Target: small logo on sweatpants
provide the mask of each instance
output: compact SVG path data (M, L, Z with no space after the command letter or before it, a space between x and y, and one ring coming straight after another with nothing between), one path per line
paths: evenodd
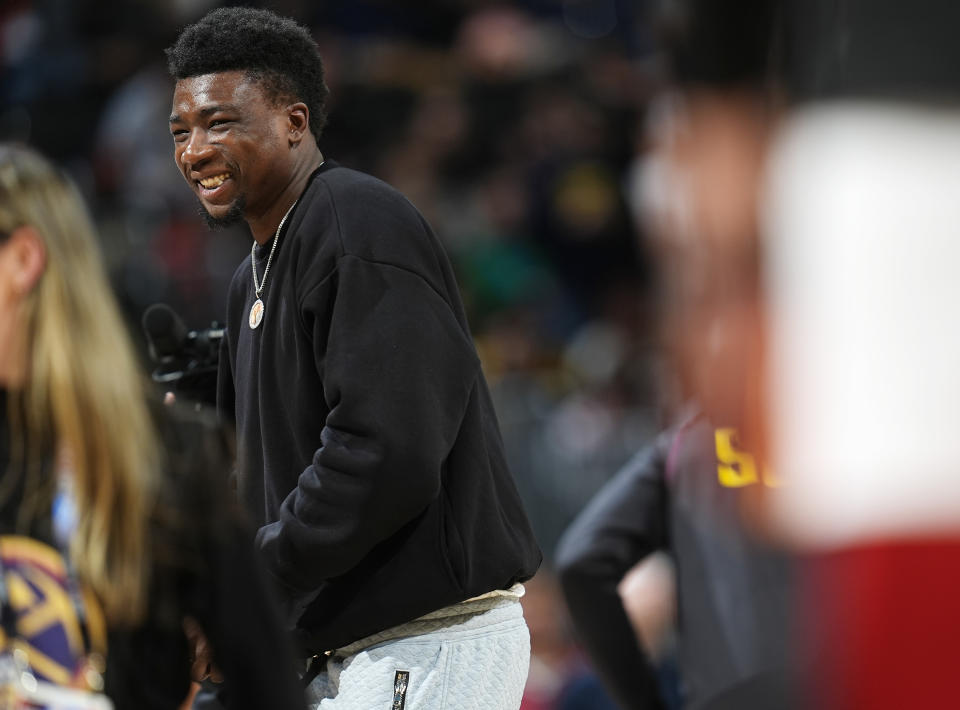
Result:
M409 671L398 670L395 674L394 685L393 703L390 710L403 710L405 704L405 700L409 679Z

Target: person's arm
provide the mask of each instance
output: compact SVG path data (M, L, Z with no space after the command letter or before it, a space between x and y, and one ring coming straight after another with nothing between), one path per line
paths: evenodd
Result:
M208 660L223 681L223 699L226 710L260 710L267 707L282 710L302 710L305 704L301 685L296 675L295 650L282 621L277 602L251 541L253 531L223 485L233 456L229 438L208 411L200 414L180 409L166 419L164 443L168 450L169 468L161 495L165 512L155 523L155 593L158 599L155 624L171 624L165 615L177 608L189 642L195 642L199 634L207 644Z
M655 671L631 625L618 590L619 583L636 562L667 544L665 490L663 478L668 440L664 434L652 445L637 455L603 487L565 532L558 546L556 560L560 582L578 637L604 684L621 707L639 710L663 708Z
M322 377L327 417L317 424L319 444L311 463L299 477L298 485L283 502L277 522L261 527L256 538L270 569L292 598L314 592L325 580L348 572L375 547L421 513L439 493L446 460L454 444L470 397L474 394L481 369L472 342L447 300L419 274L390 265L346 255L339 260L336 271L308 294L304 308L306 324L313 334L316 364Z
M278 604L251 543L251 536L245 526L234 520L232 528L221 532L207 557L206 584L201 597L206 601L196 609L196 620L209 645L210 658L215 676L222 680L221 701L228 710L261 710L268 707L286 710L300 710L305 707L302 687L296 674L295 650L283 624Z

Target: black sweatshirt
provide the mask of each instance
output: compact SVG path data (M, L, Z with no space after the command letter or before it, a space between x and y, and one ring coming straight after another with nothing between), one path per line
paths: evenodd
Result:
M219 404L224 414L235 416L238 445L237 488L240 499L261 527L256 540L286 602L304 652L331 650L442 607L531 577L542 559L504 458L500 433L449 262L425 220L403 196L379 180L327 161L314 175L288 219L272 262L263 294L265 313L261 326L251 330L247 318L255 298L249 258L238 267L229 291L225 351L221 357ZM258 274L263 274L271 243L256 250Z
M669 550L676 562L678 595L679 657L685 708L749 708L753 710L782 710L790 706L791 684L787 676L793 659L790 626L792 575L790 562L783 554L759 543L745 529L740 518L739 499L744 488L729 484L763 485L770 475L751 468L757 478L752 478L743 452L726 451L729 476L721 478L716 431L705 418L695 415L680 426L666 432L629 462L593 499L565 533L557 550L558 572L574 625L598 672L622 708L642 710L662 707L654 670L633 633L616 586L632 566L657 549Z

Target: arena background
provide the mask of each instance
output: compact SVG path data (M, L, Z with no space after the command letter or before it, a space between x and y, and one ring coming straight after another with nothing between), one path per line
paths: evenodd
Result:
M472 327L494 393L510 461L545 554L545 567L531 585L527 613L533 634L534 659L525 708L561 707L588 677L568 631L550 572L553 549L559 534L588 499L658 428L657 403L671 394L653 340L651 271L635 218L646 104L657 89L658 64L647 4L633 0L418 0L279 0L248 4L272 8L310 27L321 47L331 92L329 125L320 142L324 155L393 183L423 211L443 240L458 273ZM26 141L59 162L79 182L94 211L110 272L147 370L153 369L140 329L141 314L151 303L168 302L191 328L203 329L222 317L226 285L251 244L245 230L208 232L173 162L167 119L172 88L163 53L182 27L220 3L197 0L147 0L106 3L92 0L4 0L0 13L0 139Z

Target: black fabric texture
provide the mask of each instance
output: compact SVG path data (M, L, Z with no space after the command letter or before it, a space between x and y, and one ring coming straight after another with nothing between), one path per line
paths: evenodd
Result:
M238 267L228 297L226 349L219 380L221 412L235 421L238 442L236 479L239 498L259 526L255 541L285 603L287 619L306 655L331 650L448 605L531 577L542 560L504 457L500 433L450 265L435 235L412 204L383 182L328 161L315 174L287 221L262 295L266 308L261 326L251 330L246 319L255 299L249 258ZM270 242L254 255L262 275Z

